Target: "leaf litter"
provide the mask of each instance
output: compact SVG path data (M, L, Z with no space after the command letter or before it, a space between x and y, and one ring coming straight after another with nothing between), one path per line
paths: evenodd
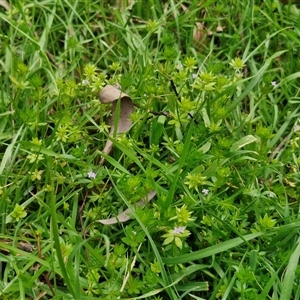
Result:
M104 104L112 104L112 117L109 122L111 126L109 136L113 137L115 134L128 132L132 125L132 121L130 120L130 116L134 111L134 106L132 101L130 97L126 94L121 91L120 85L116 84L114 85L108 85L103 88L99 95L100 102ZM109 139L108 139L104 148L102 151L103 153L108 155L111 151L113 146L113 142ZM120 99L120 111L119 116L116 115L117 105ZM103 163L106 159L102 157L100 164L104 164ZM115 128L116 121L115 118L118 118L117 123L117 128Z
M99 95L100 102L104 104L112 104L112 116L109 122L111 126L109 136L112 137L116 134L128 132L132 125L132 122L130 116L134 111L134 106L131 97L121 91L121 87L118 83L114 85L108 85L103 88ZM130 208L128 208L117 216L112 218L100 220L96 221L105 225L112 225L117 223L121 223L130 220L132 212ZM146 204L154 198L157 192L152 189L145 198L143 198L136 203L136 207L144 208ZM112 151L113 143L109 138L106 143L102 152L107 155ZM118 101L120 101L120 111L121 112L117 113L117 109ZM102 157L100 164L104 163L105 159L106 158ZM117 128L115 128L115 124L117 124ZM118 118L118 120L114 119Z
M130 208L128 208L117 216L112 218L107 219L97 220L97 222L99 222L105 225L112 225L118 223L122 223L127 221L131 219L131 216L132 212ZM136 203L135 206L138 207L144 208L148 202L152 200L155 196L156 195L156 191L153 190L148 193L147 197L143 198Z

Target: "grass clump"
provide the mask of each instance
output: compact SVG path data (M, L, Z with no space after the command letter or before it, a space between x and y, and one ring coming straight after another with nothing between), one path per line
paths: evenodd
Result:
M9 7L1 6L1 46L0 156L0 219L0 294L3 299L283 299L299 299L299 216L299 74L299 11L296 6L267 1L260 3L226 0L221 3L192 1L118 1L74 2L49 0L40 2L17 1ZM136 109L131 117L133 125L127 133L110 136L108 122L113 107L99 103L98 94L108 84L119 84L132 99ZM98 221L116 216L128 208L132 209L130 221L107 226ZM100 164L107 139L113 140L113 151L104 164ZM143 208L139 201L155 191L156 197ZM116 114L123 116L117 103Z

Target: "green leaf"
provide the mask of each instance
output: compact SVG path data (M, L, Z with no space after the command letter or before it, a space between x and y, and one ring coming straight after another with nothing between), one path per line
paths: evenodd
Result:
M182 242L180 238L179 237L175 237L175 242L176 246L180 249L182 249Z
M187 254L181 256L173 257L163 258L163 262L166 264L172 265L173 264L177 264L189 262L207 257L209 257L233 248L242 244L247 241L254 239L264 234L260 232L260 233L249 234L242 237L235 238L225 242L223 242L217 245L211 246L207 248Z
M238 141L234 143L230 149L231 153L232 152L236 151L245 146L249 144L257 141L257 138L252 135L248 135L242 138Z
M112 165L117 169L124 173L125 174L131 175L129 174L131 173L127 170L118 162L113 158L111 156L107 155L102 152L101 151L101 156L103 156L107 162L108 162Z
M282 285L282 290L280 298L280 300L288 300L292 299L291 295L293 290L294 284L296 284L295 279L296 274L295 273L298 266L299 259L300 255L300 238L298 238L297 245L296 249L293 252L289 260L289 262L285 273Z
M42 146L37 145L33 143L25 141L20 141L20 144L27 150L33 150L45 155L48 156L56 158L72 160L78 160L78 159L71 155L65 154L61 154L57 153L52 150L46 148Z
M174 237L169 237L165 239L163 245L167 245L171 243L174 239Z
M211 146L211 142L206 142L208 143L205 143L202 147L197 150L200 151L204 154L208 152L210 150Z

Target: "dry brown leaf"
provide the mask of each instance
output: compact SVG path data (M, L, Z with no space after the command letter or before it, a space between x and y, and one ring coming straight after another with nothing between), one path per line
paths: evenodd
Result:
M221 23L219 23L216 29L216 32L219 33L223 32L223 27L219 24Z
M127 209L116 217L115 217L108 219L104 219L96 221L99 222L105 225L112 225L118 223L122 223L127 221L131 219L130 215L132 212L129 208ZM147 196L148 197L143 198L139 201L136 204L137 207L141 207L141 208L145 207L146 204L153 199L156 194L156 191L152 190Z
M32 252L34 250L34 246L32 244L25 242L19 242L17 246L17 248L26 252ZM7 239L1 239L0 242L4 244L13 245L13 242ZM0 250L4 252L9 253L10 251L6 249L1 248Z
M127 0L127 2L123 0L117 0L115 4L115 7L121 11L125 11L127 9L132 9L133 5L135 4L135 0Z
M205 33L204 32L204 27L202 23L201 22L197 22L196 21L194 30L193 35L194 42L197 44L200 40L201 41Z
M122 92L117 85L113 86L112 85L108 85L103 88L99 95L100 102L105 104L112 103L112 117L110 121L111 128L109 135L113 136L115 132L114 121L116 109L117 102L120 98L121 103L120 104L120 113L118 121L118 127L115 133L123 133L128 131L132 125L132 121L130 120L130 116L134 111L134 106L132 101L130 97L126 94ZM107 140L106 144L102 152L105 154L109 154L112 149L113 143L111 140ZM100 165L104 162L105 158L101 158Z
M0 6L4 7L4 9L8 10L6 11L10 10L10 6L8 2L4 0L0 0Z

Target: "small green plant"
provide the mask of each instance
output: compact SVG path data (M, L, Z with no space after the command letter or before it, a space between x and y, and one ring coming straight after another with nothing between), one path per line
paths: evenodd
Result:
M163 299L299 299L299 294L299 204L300 124L298 79L300 63L296 58L299 51L299 8L268 0L258 3L226 0L221 3L210 1L107 1L105 6L99 1L77 1L71 5L66 1L34 2L25 0L12 3L1 2L0 13L1 37L0 144L0 299ZM105 105L99 101L99 94L107 84L114 86L130 97L135 109L129 117L124 115L121 99ZM126 131L116 129L119 122L125 118L132 126ZM104 152L108 141L112 141L112 152Z

